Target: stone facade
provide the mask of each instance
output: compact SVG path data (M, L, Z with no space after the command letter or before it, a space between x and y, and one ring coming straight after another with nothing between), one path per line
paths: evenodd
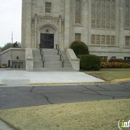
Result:
M15 68L20 69L21 67L21 69L25 68L25 50L20 48L10 48L0 53L0 66L2 66L2 64L6 64L8 68Z
M41 34L54 34L54 49L56 44L60 45L60 49L65 49L69 48L71 43L76 40L80 40L86 43L88 46L91 54L95 54L101 56L101 57L110 59L111 57L115 58L130 58L130 4L130 0L22 0L22 48L29 48L27 47L35 48L39 48L39 44L41 44Z

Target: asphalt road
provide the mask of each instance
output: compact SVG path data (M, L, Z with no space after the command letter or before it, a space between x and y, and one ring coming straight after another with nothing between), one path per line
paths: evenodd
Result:
M21 107L35 106L51 104L67 103L74 102L82 102L87 101L102 100L117 99L130 98L130 82L124 82L122 83L105 84L85 85L80 85L56 86L51 86L27 87L0 87L0 109L18 108Z

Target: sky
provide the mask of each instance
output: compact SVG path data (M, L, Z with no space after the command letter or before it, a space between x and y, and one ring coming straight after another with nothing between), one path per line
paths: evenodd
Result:
M12 42L11 37L12 37L12 33L13 31L13 42L21 42L21 12L22 4L22 0L0 0L0 45L1 47L5 45L7 43Z

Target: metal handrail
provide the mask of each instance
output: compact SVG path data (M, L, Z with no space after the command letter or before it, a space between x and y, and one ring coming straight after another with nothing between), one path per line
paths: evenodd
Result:
M42 60L43 67L45 67L45 62L44 53L42 48L40 48L41 62Z
M58 52L58 54L60 57L60 61L62 61L62 67L63 69L64 65L65 62L62 54L58 44L56 44L56 48Z

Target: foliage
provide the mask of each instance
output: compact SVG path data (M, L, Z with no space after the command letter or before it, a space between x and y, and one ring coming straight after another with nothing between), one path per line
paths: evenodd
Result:
M87 45L83 42L79 41L76 41L72 42L72 43L70 47L70 48L74 50L74 51L77 56L80 55L85 55L89 54L89 51Z
M14 44L10 43L5 44L5 46L4 47L0 47L1 51L4 51L10 48L21 48L21 44L17 42L13 43Z
M21 44L16 41L17 42L13 43L13 48L21 48Z
M117 59L110 59L109 62L119 62L121 63L128 62L126 63L130 62L130 60Z
M80 60L80 68L82 69L89 70L93 70L97 71L100 70L100 65L101 61L100 63L100 57L99 57L95 55L79 55L78 57Z
M101 62L101 68L130 68L130 63L126 63L116 62Z
M1 51L4 51L8 49L13 47L11 43L7 43L6 45L5 43L5 46L1 48Z
M7 64L3 63L1 67L4 68L8 67L7 66Z

